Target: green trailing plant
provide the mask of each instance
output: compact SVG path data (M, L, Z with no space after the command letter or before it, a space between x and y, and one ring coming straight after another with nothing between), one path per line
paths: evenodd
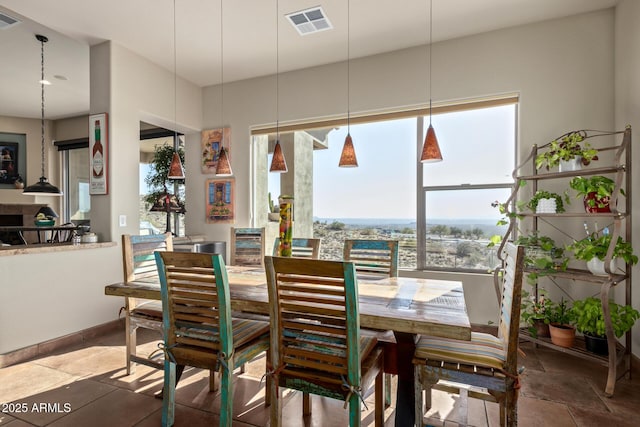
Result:
M567 192L562 196L556 193L551 192L544 190L538 190L530 200L526 203L526 207L535 212L537 207L540 200L545 199L556 199L556 213L566 212L565 211L564 203L570 204L570 200Z
M548 296L545 289L540 288L538 292L538 299L534 295L523 289L522 291L521 308L521 320L529 326L528 329L532 336L537 337L537 330L534 325L535 325L536 321L543 321L546 325L550 323L555 304Z
M563 297L559 303L554 305L550 311L548 318L550 323L560 325L573 325L574 319L574 315L571 308Z
M608 200L611 196L615 188L615 183L612 179L603 176L595 175L596 176L584 177L576 176L569 182L569 186L577 192L577 197L586 197L591 193L595 193L596 198L589 198L586 202L589 206L602 208L608 204ZM622 195L626 195L624 191L621 187L620 191Z
M538 278L558 271L565 271L569 262L569 258L564 256L564 248L557 246L554 240L550 237L538 235L538 232L534 232L529 235L520 235L514 242L515 244L525 246L525 257L524 262L527 267L536 269L527 273L527 282L534 285Z
M583 300L578 300L574 302L571 310L573 319L577 330L581 333L597 337L602 337L606 336L605 323L601 300L594 297L590 297ZM638 318L640 318L640 312L629 305L619 305L612 301L609 301L610 316L614 334L618 338L631 329Z
M585 238L568 245L566 249L573 252L574 258L581 260L588 261L595 257L604 261L606 254L611 243L611 235L605 234L599 237L594 233ZM638 256L636 256L630 243L625 241L619 236L616 242L613 253L613 258L621 258L627 263L632 265L638 263Z
M592 161L598 160L598 151L587 143L582 141L587 137L586 131L582 130L580 131L572 131L552 141L548 145L547 150L539 154L535 160L536 170L544 167L548 170L557 165L562 161L568 161L574 159L579 156L582 158L582 164L587 165Z

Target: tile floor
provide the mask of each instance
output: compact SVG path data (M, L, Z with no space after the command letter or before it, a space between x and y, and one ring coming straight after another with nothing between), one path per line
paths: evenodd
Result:
M162 387L162 372L139 365L134 375L127 376L124 367L124 333L118 332L104 335L84 344L66 348L49 356L0 369L0 427L46 426L93 427L160 426L162 401L153 397ZM590 362L544 348L536 348L524 342L521 347L527 355L520 360L526 368L519 403L519 426L638 426L640 413L640 372L631 380L619 380L614 398L605 398L602 393L607 370ZM179 385L177 395L176 426L198 427L218 424L219 402L217 393L208 393L207 372L188 369ZM263 358L249 365L246 373L237 377L234 398L234 426L268 426L268 409L263 406L264 388L259 382L265 363ZM286 396L283 421L284 426L345 426L348 418L341 402L313 397L313 413L310 419L303 419L301 412L301 394L290 391ZM428 426L458 426L458 396L434 391L433 399L434 405L427 415ZM475 426L498 426L497 405L469 398L468 423ZM143 331L139 336L142 354L153 351L157 343L151 331ZM363 415L363 426L373 426L373 396L367 396L368 409ZM394 405L385 412L386 426L394 426Z

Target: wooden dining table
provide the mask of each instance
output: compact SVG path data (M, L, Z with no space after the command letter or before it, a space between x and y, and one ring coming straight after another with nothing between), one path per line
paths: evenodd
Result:
M471 329L461 282L405 277L383 278L358 275L358 284L360 324L362 329L393 331L395 342L390 345L393 363L385 363L385 369L398 375L398 392L396 404L396 425L413 425L413 370L412 359L415 346L414 339L416 335L429 335L464 340L471 340ZM269 315L269 305L265 270L253 267L228 266L227 269L232 310L265 315ZM161 300L160 284L152 282L121 282L105 286L105 295Z

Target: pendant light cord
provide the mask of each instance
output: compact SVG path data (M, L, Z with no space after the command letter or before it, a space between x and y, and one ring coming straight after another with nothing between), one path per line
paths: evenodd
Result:
M222 133L220 147L221 152L224 147L224 85L224 54L223 31L223 21L224 23L223 14L223 0L220 0L220 40L221 62L220 66L221 82L221 119Z
M348 0L347 5L347 116L348 134L350 134L350 0Z
M430 22L429 29L429 123L431 127L432 109L432 88L431 84L432 74L432 22L433 24L432 15L432 0L430 0L430 7L429 18Z
M174 65L174 128L174 150L177 150L179 144L178 140L177 121L177 58L176 25L176 0L173 0L173 31Z
M41 177L45 176L44 168L45 162L45 101L44 88L45 84L44 73L44 45L45 41L47 41L46 37L40 38L41 46L41 108Z
M279 0L276 0L276 144L279 140L279 24L278 20L279 16Z

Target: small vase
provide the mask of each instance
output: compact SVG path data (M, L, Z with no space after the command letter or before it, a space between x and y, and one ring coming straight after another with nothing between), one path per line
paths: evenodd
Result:
M575 327L568 325L553 324L553 323L549 325L550 334L552 343L559 346L568 348L573 346L575 339Z
M608 356L608 341L606 336L602 337L585 334L584 336L585 342L585 346L586 350L599 355Z
M560 160L559 165L559 172L564 172L581 170L582 168L582 157L580 156L576 156L576 157L568 161Z
M604 261L596 257L595 257L588 261L587 262L587 267L590 272L595 275L600 276L609 276L605 269ZM611 260L609 265L611 273L615 273L618 268L618 257Z

